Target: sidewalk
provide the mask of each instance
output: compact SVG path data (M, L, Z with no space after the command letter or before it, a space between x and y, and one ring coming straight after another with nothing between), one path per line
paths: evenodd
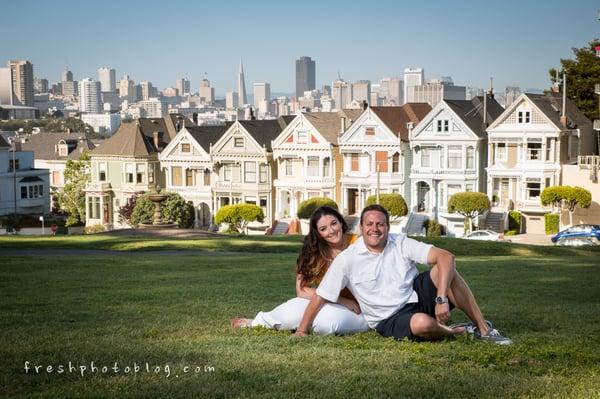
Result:
M506 236L505 238L510 240L514 243L526 244L535 245L553 245L550 239L550 236L543 234L535 234L528 233L524 234L520 234L515 236Z

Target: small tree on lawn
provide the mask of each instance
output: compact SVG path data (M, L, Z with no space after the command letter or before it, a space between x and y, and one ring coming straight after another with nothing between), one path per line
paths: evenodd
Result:
M559 208L559 227L561 224L561 212L564 208L569 211L569 225L573 225L573 215L577 207L586 208L591 205L591 193L587 190L581 187L563 186L554 186L544 189L540 198L543 205L551 205L555 208Z
M88 151L84 151L77 160L67 160L64 175L64 179L65 183L63 188L57 195L58 202L60 207L67 215L66 226L84 225L86 218L85 186L90 180L90 157Z
M489 199L485 193L475 192L460 192L462 193L457 193L451 196L448 202L448 210L452 213L459 213L465 217L465 223L464 228L465 234L472 230L473 223L473 219L487 210L491 207Z
M323 206L328 206L334 209L338 210L338 206L332 199L323 197L313 197L301 202L298 207L297 216L300 219L310 219L315 210Z
M400 194L391 193L389 194L379 194L379 204L385 208L388 212L392 221L394 221L408 213L408 208L406 203L404 199ZM366 205L367 206L376 204L377 199L377 195L372 195L367 198Z
M253 221L264 222L264 215L262 210L259 206L252 204L236 204L234 205L229 205L221 207L217 212L215 216L215 224L227 223L229 225L228 232L233 233L242 233L248 224L248 223Z

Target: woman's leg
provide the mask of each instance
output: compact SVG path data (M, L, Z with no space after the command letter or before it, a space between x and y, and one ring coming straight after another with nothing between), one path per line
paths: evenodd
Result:
M269 312L259 312L252 322L252 327L261 326L272 329L283 330L293 330L297 328L301 320L309 300L302 298L296 297L278 306Z
M323 306L313 322L313 332L317 334L336 334L340 335L358 333L368 331L369 327L363 315L354 313L344 306L333 303L328 303Z

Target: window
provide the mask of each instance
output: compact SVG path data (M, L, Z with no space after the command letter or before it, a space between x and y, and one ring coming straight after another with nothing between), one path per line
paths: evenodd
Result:
M308 133L307 131L298 131L297 134L297 143L301 143L302 144L307 143Z
M400 168L399 169L400 161L400 157L399 153L394 153L394 154L392 157L392 173L398 173Z
M9 162L9 169L8 171L10 172L14 170L18 170L19 168L19 159L15 159L13 165L13 159L10 159Z
M331 176L331 161L329 157L327 157L323 159L323 175L324 177L328 177Z
M244 178L245 182L255 183L256 181L256 162L244 162L244 170L245 176ZM254 204L256 201L256 199L254 199Z
M541 160L541 143L539 142L528 142L527 145L527 159L530 160Z
M232 168L232 164L223 164L222 168L223 172L222 178L223 176L223 181L231 181Z
M235 137L234 140L234 147L239 148L243 148L244 146L244 138L242 137Z
M267 197L260 197L260 201L259 206L262 208L266 208L267 206Z
M553 139L549 138L547 138L546 141L546 155L545 160L547 161L551 161L552 149L552 145Z
M211 182L211 174L210 170L206 169L204 171L204 175L203 182L204 186L210 186Z
M106 181L107 176L106 172L107 168L107 164L105 162L102 162L98 163L98 180L101 181Z
M172 185L175 186L181 186L182 184L182 168L179 166L173 166L172 169Z
M88 203L88 208L89 218L92 219L99 219L100 217L100 197L90 197Z
M351 164L351 171L355 172L359 171L359 154L355 153L351 153L353 154L350 154Z
M461 192L462 189L460 184L449 184L447 187L447 202L445 203L448 203L448 200L455 194Z
M28 197L27 191L27 187L25 186L21 186L21 199L27 199Z
M292 159L286 159L284 160L285 168L285 175L288 176L292 176L293 174L293 163Z
M125 182L128 183L133 183L134 181L134 164L128 163L125 166Z
M466 152L466 165L467 169L473 169L474 167L474 148L472 147L467 147Z
M256 205L256 197L252 196L246 196L244 200L245 203L247 204L251 204Z
M422 148L420 152L421 152L421 166L424 167L430 167L430 148Z
M461 146L451 145L452 146L448 146L448 168L451 169L461 169L462 167L462 148Z
M375 136L375 128L373 127L366 127L365 130L365 136Z
M268 165L266 164L261 164L259 167L259 182L262 183L266 183L268 179Z
M506 161L507 159L507 154L506 143L498 143L497 146L496 157L496 161Z
M518 111L518 123L521 124L526 123L526 124L530 123L531 119L531 112L529 111Z
M67 144L59 144L59 156L68 156L68 148Z
M310 156L312 157L308 157L307 170L307 176L319 176L319 157L314 157Z
M152 164L149 165L148 174L148 181L149 183L153 183L154 181L154 165Z
M437 120L437 132L448 132L449 130L449 120Z
M136 164L136 183L143 183L144 181L144 177L146 169L146 165L144 164Z
M472 192L473 190L473 184L466 184L465 189L466 192Z
M191 169L187 169L185 170L186 182L186 186L193 186L193 172L195 172Z
M551 185L551 178L546 178L545 181L545 187L550 187Z
M376 168L375 170L383 173L387 173L388 172L387 151L376 151Z
M529 200L538 200L540 196L541 188L541 184L538 178L534 180L528 180L526 184L526 199Z
M181 146L181 153L187 153L191 152L191 148L189 143L182 143Z

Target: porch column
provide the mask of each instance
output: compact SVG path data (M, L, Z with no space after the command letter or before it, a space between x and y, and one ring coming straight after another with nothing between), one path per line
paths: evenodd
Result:
M100 198L100 220L102 225L106 224L107 222L108 221L104 220L104 195L101 195Z
M89 205L89 197L86 192L85 201L85 207L86 219L85 224L87 227L90 218Z

